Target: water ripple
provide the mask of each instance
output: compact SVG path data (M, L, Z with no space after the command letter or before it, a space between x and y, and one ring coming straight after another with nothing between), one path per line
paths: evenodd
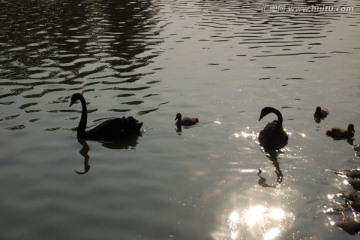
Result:
M61 96L65 91L92 91L96 88L124 98L136 97L134 99L129 99L120 104L135 106L141 104L145 101L137 98L134 92L149 90L150 86L143 86L142 79L154 73L154 70L147 69L147 65L163 51L154 51L157 45L163 41L159 36L163 27L159 22L161 18L157 15L158 7L151 2L88 1L81 4L77 2L53 0L46 2L16 4L6 1L0 2L0 6L10 14L0 14L1 23L0 48L0 76L2 80L0 85L5 87L0 94L3 106L11 105L16 102L7 100L14 96L21 96L26 99L41 100L47 93L51 92ZM25 102L19 108L29 113L31 106L38 104L35 102ZM133 83L128 86L119 86L127 83ZM11 129L22 129L22 127L11 127ZM135 86L130 86L136 82L140 82ZM118 108L109 108L111 112ZM144 95L153 96L150 92ZM47 109L49 113L55 109ZM118 92L132 92L131 94L123 93ZM53 105L43 107L53 108ZM115 87L108 88L109 84Z

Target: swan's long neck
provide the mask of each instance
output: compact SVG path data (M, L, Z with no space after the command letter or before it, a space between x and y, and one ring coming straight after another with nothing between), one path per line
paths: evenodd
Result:
M85 128L86 130L87 122L87 110L86 103L84 98L80 98L80 100L82 107L82 112L80 121L78 126L77 133L78 137L83 138L81 137L85 137L86 133Z
M282 128L283 118L281 112L276 109L272 109L272 112L277 115L278 120L276 121L278 121L277 126L277 127L281 128L280 127Z

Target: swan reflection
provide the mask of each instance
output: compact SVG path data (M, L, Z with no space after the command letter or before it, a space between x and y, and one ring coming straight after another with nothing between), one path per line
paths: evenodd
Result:
M76 173L80 175L85 174L90 170L89 160L90 158L88 154L88 153L90 149L89 145L85 142L87 141L83 139L78 139L78 141L82 146L82 147L79 152L84 158L84 171L78 171L74 170Z
M275 181L273 183L269 184L266 182L266 178L265 178L259 175L263 172L262 171L261 169L258 170L258 174L257 174L259 178L258 180L258 184L263 187L270 187L274 188L281 184L283 180L283 176L282 172L280 168L280 165L277 159L277 156L279 152L274 152L267 154L267 156L272 162L275 169L275 173L277 177Z
M101 142L102 146L107 148L110 149L130 149L128 148L134 149L138 143L138 136L132 136L125 139L116 141L117 142ZM78 141L81 145L82 147L79 152L80 154L84 159L84 170L82 171L73 170L78 174L81 175L88 173L90 169L90 165L89 163L90 157L89 155L90 147L85 139L78 139Z

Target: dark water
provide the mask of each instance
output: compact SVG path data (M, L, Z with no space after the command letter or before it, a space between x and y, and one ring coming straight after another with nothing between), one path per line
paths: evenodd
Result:
M353 122L356 132L360 125L358 110L359 101L360 18L358 1L289 1L285 2L247 1L154 1L79 0L71 1L0 1L0 132L1 136L0 179L0 239L287 239L356 239L333 224L343 220L340 208L344 200L336 194L341 191L352 189L343 178L328 170L356 168L360 161L348 141L334 141L325 135L325 129L336 126L344 127ZM114 144L77 140L75 131L80 117L80 105L69 106L70 95L82 92L88 104L90 127L107 118L132 115L144 123L144 134L131 141ZM275 117L270 115L258 122L260 111L265 106L277 107L283 114L285 128L289 135L289 144L276 158L269 158L260 148L257 138L259 131ZM340 12L272 12L269 7L277 5L292 7L321 6L350 6L354 11ZM173 123L177 112L199 116L200 123L179 133ZM329 108L331 114L318 124L312 117L317 105ZM348 218L353 219L352 211L347 210ZM353 144L359 143L357 132Z

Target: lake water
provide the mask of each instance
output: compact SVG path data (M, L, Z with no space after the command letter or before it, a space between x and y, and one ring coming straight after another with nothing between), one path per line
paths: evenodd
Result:
M337 193L352 189L342 178L329 170L357 168L360 162L351 145L345 140L335 141L325 135L326 128L345 127L352 122L360 132L359 100L360 92L360 27L359 0L304 1L214 0L151 0L147 1L85 0L0 1L0 153L0 239L196 239L207 240L234 239L353 239L359 237L350 235L334 224L342 221L341 205L344 201ZM94 126L106 118L131 115L143 122L143 134L131 142L112 144L93 141L77 141L75 130L79 121L81 108L78 103L69 108L70 95L77 92L84 94L89 112L88 127ZM264 106L272 106L282 111L285 128L289 135L289 143L277 157L268 157L258 144L257 135L276 116L272 114L258 122L260 111ZM178 133L173 121L177 112L200 117L200 123ZM352 11L333 12L325 11L291 12L290 7L353 7ZM317 105L328 108L331 114L319 123L314 121L313 114ZM357 131L353 143L359 143ZM352 212L347 210L348 217L353 219Z

